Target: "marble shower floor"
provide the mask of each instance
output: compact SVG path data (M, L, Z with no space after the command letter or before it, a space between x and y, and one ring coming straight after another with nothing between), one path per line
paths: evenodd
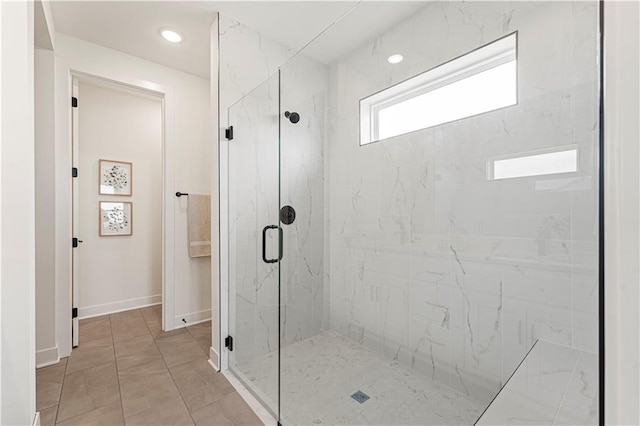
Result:
M313 337L286 347L282 351L281 367L283 376L281 406L283 425L311 425L316 424L339 425L473 425L485 408L483 404L458 391L409 369L350 339L328 332L323 332ZM266 395L277 395L277 376L274 371L276 354L271 353L239 367L241 373ZM361 404L350 397L357 391L362 391L371 398Z

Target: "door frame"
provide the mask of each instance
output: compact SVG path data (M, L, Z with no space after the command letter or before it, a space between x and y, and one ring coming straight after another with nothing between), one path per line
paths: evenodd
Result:
M70 355L72 348L72 284L73 272L72 267L73 249L71 244L73 235L72 216L73 209L71 168L73 167L72 158L72 109L71 100L74 80L97 82L157 96L161 102L162 126L162 304L162 329L166 331L175 329L175 267L174 263L175 247L175 209L174 148L175 144L174 125L175 98L172 87L132 77L121 72L109 72L95 65L73 66L57 57L56 70L56 137L55 156L56 170L55 175L56 195L55 217L56 223L55 249L56 253L56 332L58 340L60 358ZM79 170L80 177L84 171ZM83 100L79 99L79 107Z
M79 273L79 245L75 244L76 239L72 245L72 278L71 282L72 288L71 298L72 302L72 312L77 310L79 292L77 280ZM79 167L79 113L77 108L72 105L71 112L72 120L72 130L71 134L72 150L72 168ZM78 179L72 179L72 205L71 209L72 225L72 238L79 238L79 232L75 232L79 229L79 221L77 211L79 207L79 183ZM79 319L76 314L75 318L72 314L72 348L79 346ZM77 99L79 96L79 80L76 78L72 78L72 99Z

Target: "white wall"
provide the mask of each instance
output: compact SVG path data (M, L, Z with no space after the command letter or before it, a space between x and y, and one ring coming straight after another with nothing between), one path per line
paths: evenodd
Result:
M79 207L74 213L80 218L77 237L83 241L77 249L78 269L79 318L100 315L119 310L161 302L162 282L162 104L160 98L104 86L100 87L81 80L79 84L78 130L79 174ZM112 237L99 237L98 213L100 201L133 202L132 236ZM132 197L99 195L99 159L132 162Z
M71 203L71 184L70 105L72 72L83 73L146 88L153 91L165 94L165 137L168 142L164 153L165 171L164 201L165 225L165 278L174 281L174 305L164 305L166 329L180 326L181 318L185 318L189 323L210 318L211 267L209 258L189 259L187 247L187 198L175 198L175 191L208 193L211 189L211 152L214 146L211 141L209 103L210 86L207 80L135 57L58 33L56 37L56 256L56 279L58 315L58 345L62 356L68 355L71 348L68 326L70 319L71 239L71 217L69 207Z
M51 213L54 202L55 189L54 184L54 128L54 55L51 50L35 48L35 171L35 208L36 212L35 239L36 269L35 273L36 285L36 364L40 366L57 362L58 354L56 338L55 291L55 260L54 255L55 221Z
M604 55L605 75L604 88L605 94L604 117L605 145L604 155L605 191L605 339L605 405L606 424L620 424L635 425L640 424L640 291L640 152L638 144L640 137L640 37L640 5L636 2L606 1L604 11Z
M0 62L1 66L0 83L0 195L0 275L1 279L0 294L0 423L4 425L32 425L35 413L35 229L34 197L34 91L33 78L34 20L34 4L30 2L4 2L0 2Z

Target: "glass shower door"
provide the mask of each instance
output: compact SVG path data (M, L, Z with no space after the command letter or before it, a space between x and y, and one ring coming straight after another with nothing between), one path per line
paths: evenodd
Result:
M229 360L229 367L244 384L277 416L278 406L278 366L279 264L280 230L278 226L279 186L279 124L278 117L279 89L278 74L269 79L229 108L229 125L233 127L228 144L229 198L229 330L233 340Z

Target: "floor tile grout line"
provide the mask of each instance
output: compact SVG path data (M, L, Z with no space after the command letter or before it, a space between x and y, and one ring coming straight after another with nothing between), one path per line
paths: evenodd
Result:
M57 399L58 403L47 406L41 407L38 408L37 401L37 392L39 387L38 384L38 377L39 373L42 374L42 372L50 369L54 369L64 367L66 372L66 365L61 365L59 360L58 363L54 364L44 367L36 368L36 411L42 411L58 406L62 390L62 386L64 381L64 371L63 373L62 382L59 383L60 387L60 391Z
M193 423L193 425L196 425L196 421L193 417L192 413L187 404L185 398L180 389L175 381L175 379L172 374L170 369L167 367L169 374L173 383L177 390L184 405L184 406L188 413Z
M123 418L124 422L126 426L127 421L125 416L124 411L122 396L122 389L120 388L119 375L119 369L117 366L117 355L114 354L116 361L116 367L118 375L118 385L121 403ZM148 332L149 338L150 336L155 344L155 339L147 321L145 317L140 308L135 309L139 311L144 322ZM157 343L155 346L159 353L164 364L164 358L157 345ZM128 367L127 369L131 369L146 364L145 363L141 364ZM141 337L142 336L135 336L128 339L122 341L134 339ZM115 350L115 339L114 341L114 352ZM166 368L166 362L165 365Z
M235 389L233 391L225 395L223 395L219 398L199 408L196 411L204 409L204 408L217 403L223 399L237 392ZM181 328L186 328L192 339L197 343L196 336L194 336L189 327L192 326L186 326ZM196 361L192 360L172 367L173 368L186 364L186 363ZM198 344L198 345L207 357L206 351ZM187 409L191 415L192 412L187 405ZM169 369L170 373L173 378L173 374L171 374L171 369ZM234 424L232 420L226 419L232 422L233 426ZM182 396L182 393L178 387L178 389ZM186 400L185 403L186 406ZM195 418L194 421L195 424ZM192 418L193 420L193 415Z
M123 424L126 425L126 420L124 412L124 407L122 395L122 391L120 382L118 362L116 353L115 340L113 330L113 323L111 319L111 315L109 315L109 320L111 331L112 343L113 345L114 359L116 371L116 378L118 387L118 391L120 403Z
M208 351L201 346L196 337L190 329L190 327L192 327L208 322L206 321L204 322L198 323L190 326L188 325L184 327L198 345L203 351L205 354L205 356L209 357L209 355ZM211 320L208 320L209 324L211 324Z
M104 367L113 364L116 369L116 375L117 373L117 366L115 360L113 362L111 361L90 367L80 370L69 373L69 375L73 375L79 373L85 372L90 369ZM103 406L92 408L91 410L75 415L74 416L64 420L63 423L74 419L80 416L88 414L89 412L97 410L105 407L109 405L103 405ZM56 420L57 422L58 413L56 415ZM60 407L60 404L57 406ZM66 375L65 378L66 381Z
M69 355L64 366L64 368L63 379L58 398L58 403L56 407L56 411L53 424L55 426L57 425L59 410L61 399L62 394L64 389L64 384L67 378L66 372L69 364L69 362L71 355Z
M228 394L222 396L216 400L209 403L198 409L199 410L204 409L204 408L217 403L224 399L225 398L235 393L237 393L238 392L234 389L233 391ZM186 326L183 328L186 328L188 333L189 333L196 343L198 343L196 339L196 336L194 336L190 329L191 326ZM207 355L206 351L198 344L201 350L202 349L205 354L205 356ZM236 424L231 420L227 418L227 420L231 421L232 425ZM187 406L187 408L191 415L191 411Z
M244 400L237 390L232 386L233 390L230 392L226 394L221 396L217 399L206 404L193 411L197 411L202 410L212 405L219 403L224 399L232 397L233 395L237 395ZM226 415L223 416L233 424L233 420L229 419ZM188 409L188 406L187 408L190 412L192 411Z
M160 348L157 343L156 339L152 334L153 341L157 349L161 356L161 358L173 383L180 396L181 400L191 419L193 425L196 425L195 419L193 417L191 411L188 407L183 395L180 389L176 383L174 378L171 372L171 370L168 366L164 357L164 356L160 350ZM145 318L145 322L151 334L149 326Z
M61 397L64 389L64 384L67 378L67 372L71 356L70 354L65 365L65 372L64 377L57 408L55 421L54 426L57 425L60 408ZM93 366L88 367L69 373L70 375L82 372L93 368L105 366L112 362L107 362L109 363L100 364ZM113 337L111 332L112 343L112 347L114 351L114 360L113 362L116 369L116 377L117 375L117 367L115 353L115 345L113 341ZM66 422L72 420L82 415L85 415L89 412L85 412L69 418L63 421ZM111 327L110 314L106 314L105 316L109 321L110 329ZM101 406L97 408L102 408ZM73 353L73 347L72 350Z
M117 359L115 352L115 341L113 335L111 316L113 314L105 314L104 316L109 322L109 327L111 331L110 335L111 339L111 345L113 353L113 363L116 370L116 379L118 386L118 393L120 398L123 422L124 420L124 412L122 402L122 398L120 388L118 372ZM82 372L90 369L95 368L106 366L112 363L110 360L109 362L87 367L68 374L73 374ZM109 406L105 404L105 406L94 408L91 410L74 416L68 419L64 420L64 422L70 421L76 418L89 413L92 411L100 409ZM66 371L68 367L69 363L69 358L65 367L65 381L66 379ZM59 412L59 404L58 406L58 410L56 414L56 425ZM102 338L106 339L107 337Z

